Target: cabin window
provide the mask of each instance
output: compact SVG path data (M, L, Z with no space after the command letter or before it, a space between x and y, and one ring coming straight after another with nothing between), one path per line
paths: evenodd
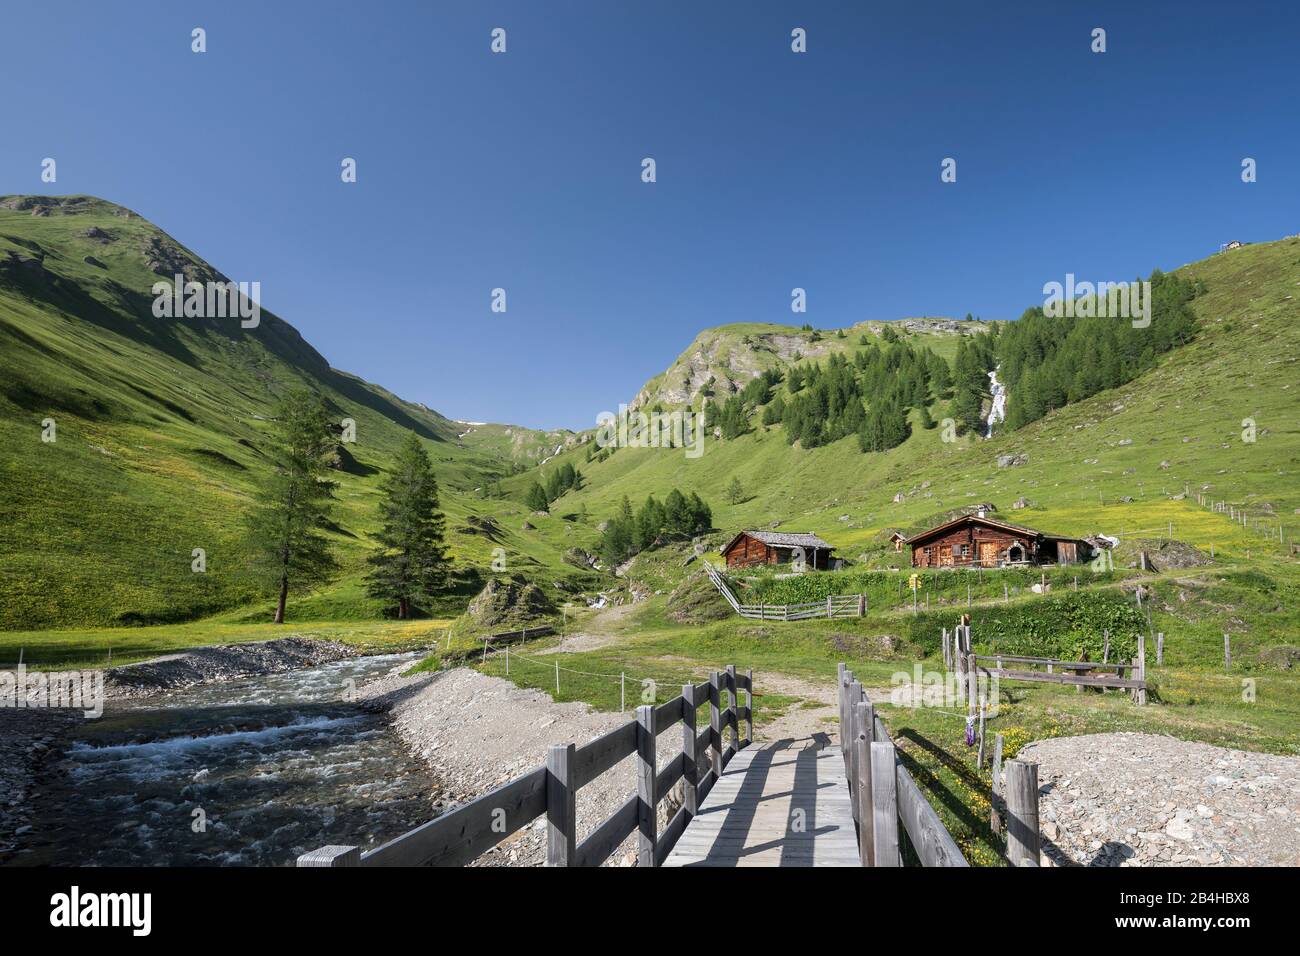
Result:
M958 560L968 560L970 555L970 547L966 544L957 544L955 550L955 554Z

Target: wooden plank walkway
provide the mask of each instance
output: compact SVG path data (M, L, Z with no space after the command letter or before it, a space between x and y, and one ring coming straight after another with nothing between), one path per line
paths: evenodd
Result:
M735 754L666 860L664 866L795 866L859 866L859 853L843 759L837 746L821 749L815 740L783 740L763 746L751 746Z

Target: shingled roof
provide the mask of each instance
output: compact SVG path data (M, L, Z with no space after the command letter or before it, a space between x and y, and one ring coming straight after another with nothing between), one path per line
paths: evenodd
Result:
M722 554L728 552L740 537L747 535L756 539L769 546L813 548L832 550L831 545L813 533L801 532L783 532L746 530L738 533L726 546L721 549Z

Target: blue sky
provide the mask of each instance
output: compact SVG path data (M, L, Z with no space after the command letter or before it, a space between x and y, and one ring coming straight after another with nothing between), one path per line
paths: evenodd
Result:
M810 322L820 328L923 314L1015 318L1055 279L1121 280L1205 257L1226 240L1265 241L1300 232L1300 84L1293 55L1300 16L1291 5L1235 3L859 3L389 2L45 2L4 9L6 104L0 128L0 193L91 193L135 208L236 280L261 282L263 304L296 326L333 363L456 418L585 428L669 364L702 328L733 321ZM807 289L807 317L790 313L790 289ZM58 160L58 185L40 183L40 161ZM358 183L340 182L342 157L357 158ZM492 28L507 29L507 54L489 52ZM1258 160L1258 183L1241 183L1242 157ZM190 52L190 30L207 29L208 53ZM489 311L492 288L507 289L508 313ZM790 52L792 28L807 29L808 53ZM939 182L943 158L957 158L957 183ZM655 157L659 181L641 183L641 159ZM1090 52L1090 32L1107 29L1107 53Z

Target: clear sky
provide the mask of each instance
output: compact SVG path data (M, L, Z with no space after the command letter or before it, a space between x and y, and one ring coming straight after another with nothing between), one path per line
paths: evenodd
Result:
M703 327L736 321L809 322L820 328L920 315L1016 318L1053 279L1123 280L1204 257L1228 240L1265 241L1300 232L1300 75L1296 70L1300 14L1293 3L1112 3L618 2L235 2L6 0L0 19L6 99L0 119L0 193L94 194L136 209L238 281L261 281L263 304L293 324L333 363L456 418L585 428L665 368ZM807 289L807 317L790 313L793 287ZM57 185L40 183L42 158L57 159ZM489 311L492 288L506 288L508 312ZM1106 28L1107 53L1090 52L1092 28ZM358 160L358 182L341 182L342 158ZM1241 182L1242 158L1258 160L1258 182ZM806 28L808 53L791 52L792 28ZM957 159L957 183L939 181L943 158ZM192 28L207 30L207 53L191 53ZM657 160L657 183L641 183L642 158ZM507 53L489 51L494 27L506 29Z

